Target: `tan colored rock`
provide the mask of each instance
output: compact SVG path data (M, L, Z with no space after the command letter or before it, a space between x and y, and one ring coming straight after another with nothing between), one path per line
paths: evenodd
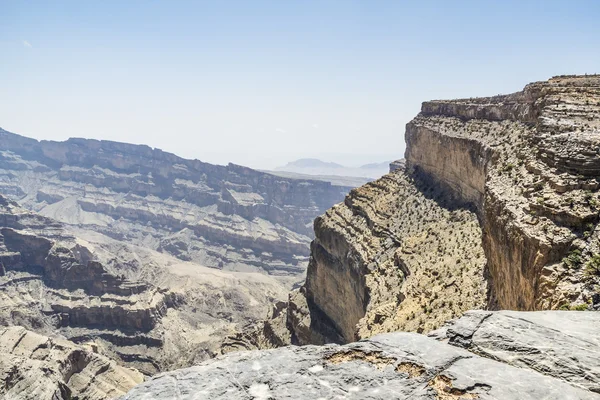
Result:
M526 310L559 309L600 309L600 183L600 75L587 76L564 76L528 85L521 93L485 98L424 102L420 114L406 126L406 166L350 192L344 202L333 207L315 221L316 238L313 242L306 282L299 293L306 299L290 298L287 324L296 343L349 342L381 332L398 330L428 331L472 308Z
M143 375L136 370L125 368L85 347L77 346L66 340L42 336L20 327L0 328L0 396L5 399L18 400L65 400L75 398L83 400L99 400L112 399L122 395L143 381Z

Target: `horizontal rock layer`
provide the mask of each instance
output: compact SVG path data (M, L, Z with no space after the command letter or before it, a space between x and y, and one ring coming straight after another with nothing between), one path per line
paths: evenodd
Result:
M333 185L324 181L281 177L235 165L221 166L185 159L147 146L85 139L70 139L64 142L36 141L0 129L0 193L19 201L22 205L65 223L101 232L116 239L147 247L213 268L248 271L261 271L276 275L295 276L304 271L312 235L312 219L340 200L351 187Z
M143 375L137 371L119 366L113 361L94 352L93 347L77 346L66 340L42 336L20 327L0 328L0 396L5 399L24 400L68 400L72 399L91 400L100 400L118 397L143 381Z
M594 169L600 154L600 76L565 76L527 85L521 93L487 98L424 102L419 115L406 125L406 166L398 168L394 165L390 174L351 191L344 201L317 218L306 282L298 292L290 296L287 309L267 325L278 324L286 329L269 329L279 333L267 338L259 328L256 343L280 342L286 336L293 343L347 342L394 330L427 331L471 308L527 310L558 309L600 309L600 170ZM253 340L238 343L238 347L254 348Z

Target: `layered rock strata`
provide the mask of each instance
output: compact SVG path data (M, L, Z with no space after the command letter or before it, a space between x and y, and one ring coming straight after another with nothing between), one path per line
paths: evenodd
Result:
M268 350L232 353L190 368L159 375L131 390L121 400L168 399L177 398L183 400L201 397L213 399L280 399L284 398L337 399L429 399L458 400L475 399L522 400L529 399L568 400L599 399L596 376L598 371L598 334L594 331L590 337L590 326L597 326L600 321L598 313L554 312L542 314L533 313L471 314L444 329L450 338L438 331L441 342L416 333L391 333L374 336L370 339L341 346L337 345L290 347ZM556 335L554 327L566 325L576 323L561 335ZM541 348L550 349L544 354L526 351ZM480 354L451 345L453 341ZM455 339L462 334L462 340Z
M99 353L149 375L165 369L187 366L213 355L224 335L265 315L266 305L284 296L285 289L279 282L263 274L229 273L183 262L172 257L123 244L119 247L110 241L101 242L102 234L92 242L70 235L60 223L20 207L17 203L0 196L0 307L0 326L21 326L44 335L59 335L76 343L92 343ZM124 275L137 276L138 280L127 279Z
M600 76L565 76L527 85L521 93L487 98L425 102L419 115L406 125L406 162L392 165L390 174L351 191L344 201L317 218L314 225L316 237L311 246L311 255L305 285L290 296L287 307L264 326L278 325L286 328L261 330L250 340L239 337L235 348L252 348L258 343L276 343L287 340L296 343L348 342L382 332L399 330L428 331L469 309L479 308L524 310L600 309L600 231L598 224L600 209L600 171L596 167L600 158Z
M143 382L143 376L140 372L122 367L105 357L94 352L94 346L77 346L66 340L42 336L20 327L0 328L0 395L3 399L26 400L68 400L72 399L91 400L113 399L124 394L137 384Z
M147 284L129 281L122 276L112 274L100 263L91 259L92 253L63 231L59 223L21 208L15 203L0 196L0 252L4 273L0 280L0 325L20 325L48 334L55 331L74 329L88 332L88 339L93 339L95 330L115 331L115 336L130 335L135 340L154 329L161 318L176 301L176 295ZM143 361L138 366L145 370Z
M40 141L23 137L0 129L0 194L5 194L32 210L65 223L105 234L115 239L146 247L209 267L240 271L259 271L280 276L297 276L305 271L312 235L311 224L313 219L332 205L342 200L350 187L333 185L323 181L280 177L232 164L221 166L185 159L147 146L95 140L71 139L64 142Z

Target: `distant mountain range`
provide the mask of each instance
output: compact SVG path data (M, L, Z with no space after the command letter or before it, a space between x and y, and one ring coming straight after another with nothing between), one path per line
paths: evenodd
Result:
M334 176L351 177L355 177L376 179L389 172L389 165L391 161L387 161L378 163L371 163L356 167L350 167L332 162L328 162L313 158L303 158L288 163L284 166L274 168L278 172L288 172L305 175Z

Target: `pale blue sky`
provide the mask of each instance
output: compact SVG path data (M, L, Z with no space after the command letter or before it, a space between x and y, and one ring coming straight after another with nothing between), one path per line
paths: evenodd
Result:
M596 1L271 1L0 1L0 128L36 138L62 140L73 136L143 143L187 157L218 163L234 162L267 169L300 157L314 157L349 164L399 158L404 152L404 126L419 110L422 100L490 95L520 90L526 83L560 74L600 72L600 2Z

